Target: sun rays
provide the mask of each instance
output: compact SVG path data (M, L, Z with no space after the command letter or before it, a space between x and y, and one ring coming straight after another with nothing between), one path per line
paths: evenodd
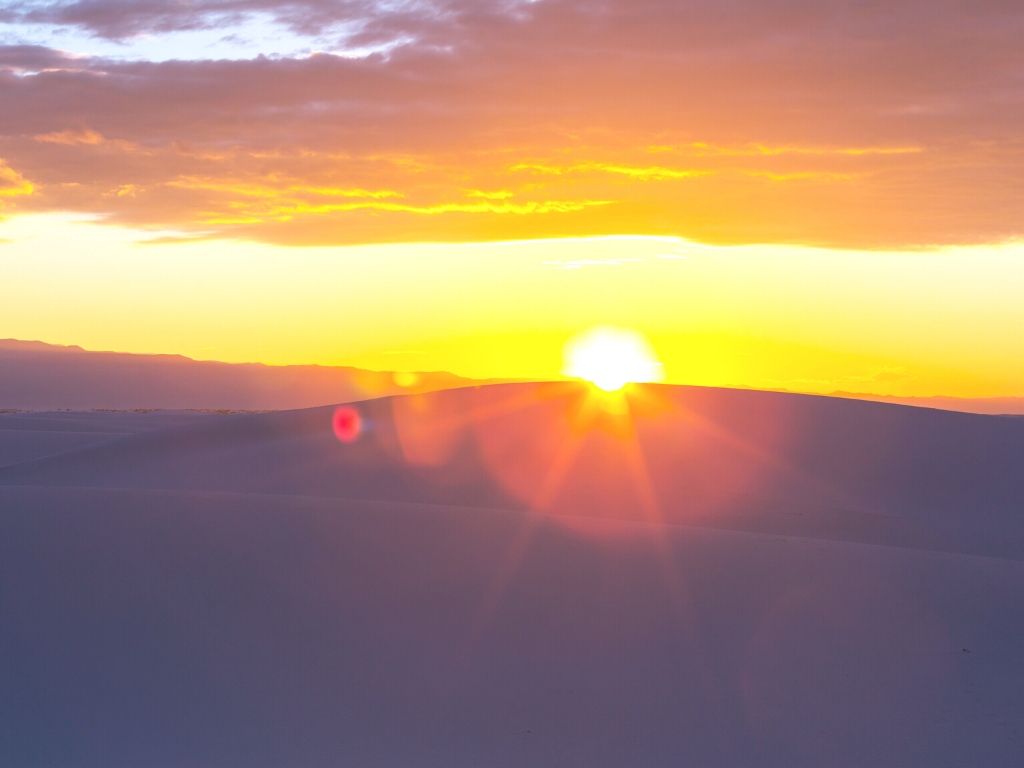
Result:
M638 333L629 330L602 327L591 330L571 340L566 347L564 374L586 380L603 390L610 393L620 390L629 383L652 382L661 381L663 377L662 366L647 341Z

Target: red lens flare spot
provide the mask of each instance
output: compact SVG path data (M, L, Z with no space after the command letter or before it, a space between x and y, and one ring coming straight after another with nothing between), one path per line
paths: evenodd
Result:
M340 442L348 444L353 443L360 438L363 428L362 417L357 409L351 406L341 406L336 409L333 416L332 424L334 435Z

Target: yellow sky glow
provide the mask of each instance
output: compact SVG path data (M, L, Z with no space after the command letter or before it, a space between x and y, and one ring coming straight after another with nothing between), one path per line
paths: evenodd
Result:
M1024 375L1024 244L962 246L913 251L844 250L780 245L718 246L671 237L621 236L459 244L416 243L320 247L295 247L229 240L151 243L155 233L97 223L77 215L16 215L0 222L0 335L126 352L169 352L234 362L342 364L390 370L443 369L475 377L555 378L561 375L564 345L569 338L599 325L626 328L645 335L663 365L667 382L824 392L849 391L899 395L1019 396Z

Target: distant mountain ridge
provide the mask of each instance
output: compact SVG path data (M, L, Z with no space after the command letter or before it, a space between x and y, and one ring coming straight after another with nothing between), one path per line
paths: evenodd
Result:
M398 394L429 391L509 380L475 380L442 371L399 373L340 366L299 365L273 366L260 363L232 363L198 360L177 354L138 354L88 350L76 345L57 345L32 340L0 339L0 409L193 409L286 410ZM1024 397L974 398L942 397L906 397L839 391L827 396L993 415L1024 415Z
M258 363L229 363L197 360L174 354L136 354L89 351L77 346L59 346L37 341L2 339L0 343L0 408L40 410L45 409L131 409L136 408L274 410L301 408L408 392L419 392L467 385L478 382L444 372L399 373L373 371L351 367L303 366L270 366Z

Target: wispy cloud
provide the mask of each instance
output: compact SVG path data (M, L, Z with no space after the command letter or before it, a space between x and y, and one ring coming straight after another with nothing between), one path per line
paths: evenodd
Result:
M758 143L735 145L723 145L700 141L696 141L681 145L653 145L647 148L651 152L657 154L669 152L697 156L728 157L769 157L792 156L832 157L852 157L910 155L924 152L926 148L919 146L826 146L768 145Z
M22 175L10 166L0 157L0 198L11 198L31 195L35 190L35 186Z
M510 166L510 171L522 171L555 176L571 174L602 173L623 176L639 181L654 181L686 179L709 175L714 171L702 169L693 169L671 168L659 166L635 166L596 162L587 162L568 165L554 165L542 163L524 162Z

